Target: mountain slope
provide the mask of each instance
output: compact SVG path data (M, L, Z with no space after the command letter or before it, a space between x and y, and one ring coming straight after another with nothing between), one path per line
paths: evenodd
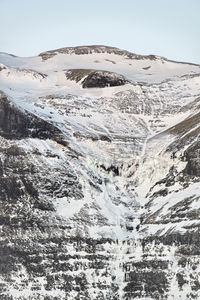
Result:
M129 299L199 299L199 202L200 192L199 188L200 162L199 153L200 66L191 64L175 62L156 56L141 56L111 47L99 46L85 46L44 52L37 57L20 58L0 53L0 142L0 177L1 187L0 202L1 248L0 291L2 299Z

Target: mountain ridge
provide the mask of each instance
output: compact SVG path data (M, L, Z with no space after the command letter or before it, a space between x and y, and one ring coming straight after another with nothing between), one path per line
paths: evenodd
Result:
M192 65L199 66L200 64L187 61L178 61L173 59L169 59L161 55L153 54L145 54L143 55L134 53L130 51L121 49L116 47L109 46L103 45L83 45L81 46L70 46L49 50L44 51L36 55L32 56L25 57L23 58L28 58L38 56L43 56L47 54L52 54L52 55L56 53L68 53L80 55L92 53L110 53L110 54L114 53L120 55L124 55L130 58L130 57L140 59L147 59L149 58L153 60L158 59L162 59L166 61L177 63L188 64ZM17 56L13 54L5 52L0 52L2 54L11 55L9 56L18 57L23 57L21 56Z

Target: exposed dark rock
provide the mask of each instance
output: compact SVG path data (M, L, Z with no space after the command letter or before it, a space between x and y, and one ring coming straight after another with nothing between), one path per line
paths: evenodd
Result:
M195 143L185 151L184 157L185 155L185 160L188 162L186 167L185 169L185 173L189 174L187 175L200 176L200 143L199 141Z
M183 275L178 273L176 276L177 276L178 284L180 287L181 289L184 284L188 283L188 281L184 279L184 276Z
M67 70L66 75L67 78L76 82L81 82L83 88L102 88L112 86L120 86L125 84L129 82L129 81L124 78L124 76L120 75L119 74L107 71L94 70L90 69L71 69Z
M123 85L127 83L127 80L122 76L115 73L113 73L105 71L93 71L95 72L91 72L83 81L82 84L83 88L102 88L111 86L119 86Z
M45 121L36 116L29 113L25 111L24 112L19 109L13 104L9 100L5 95L1 95L0 102L0 135L6 138L11 139L17 139L29 137L37 138L42 139L52 139L61 144L67 146L68 144L59 129L52 124Z
M146 55L148 56L139 55L123 50L113 47L106 46L100 45L94 45L90 46L83 46L71 47L67 47L49 51L44 52L39 54L39 56L41 56L43 60L46 60L51 58L57 54L59 53L66 54L71 54L73 53L77 55L83 55L95 53L106 53L111 54L122 55L126 57L126 58L133 59L143 60L144 59L155 60L158 58L154 55Z
M8 100L6 96L2 96L0 100L0 135L3 136L7 138L20 138L28 136L29 131L28 129L30 126L30 120L27 115L22 112L18 109L10 102Z
M128 283L125 288L125 292L131 292L131 295L137 297L137 296L141 297L142 295L142 291L145 291L146 295L150 297L154 297L154 299L160 299L160 295L162 295L167 291L168 285L166 274L163 272L154 272L150 271L136 272L138 271L128 273L127 279Z
M119 167L118 166L114 166L112 165L109 167L105 167L104 165L100 165L100 169L101 168L107 172L109 172L107 173L113 172L115 176L119 176Z
M3 70L7 69L6 68L4 65L0 64L0 72Z

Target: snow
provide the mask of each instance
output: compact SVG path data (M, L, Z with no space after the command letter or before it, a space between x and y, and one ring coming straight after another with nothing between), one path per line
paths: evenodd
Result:
M62 197L64 198L60 198L56 200L55 200L54 204L57 212L59 215L65 218L69 218L73 216L74 214L78 213L83 206L84 206L85 202L84 200L78 200L78 201L74 199L75 200L70 199L69 201L67 197Z

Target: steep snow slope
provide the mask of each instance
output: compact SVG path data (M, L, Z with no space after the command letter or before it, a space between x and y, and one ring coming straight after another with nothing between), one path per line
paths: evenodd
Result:
M0 272L2 285L1 296L5 299L88 299L199 299L199 199L200 195L199 184L200 166L199 157L200 65L175 62L156 56L141 56L110 47L96 46L72 47L46 52L31 58L19 58L4 53L0 53L0 88L2 92L0 101L0 154L1 214L0 218L2 266ZM93 88L87 88L83 83L92 81Z

